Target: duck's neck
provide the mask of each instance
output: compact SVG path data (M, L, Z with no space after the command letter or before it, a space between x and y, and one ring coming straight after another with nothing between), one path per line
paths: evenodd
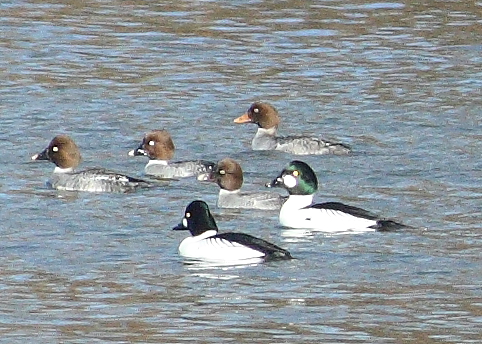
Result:
M312 204L314 195L312 194L310 195L290 195L287 201L282 206L283 210L296 209L300 209L308 206Z
M277 132L277 126L270 128L267 129L259 127L256 134L257 137L271 136L272 137L276 136Z
M240 193L240 189L234 190L228 190L220 188L219 195L220 196L225 196L229 195L238 194Z
M69 173L73 172L74 168L73 167L67 168L63 168L56 166L54 169L54 173Z
M252 148L255 150L271 150L275 149L277 140L276 142L277 127L266 129L262 128L258 128L258 129L252 141Z
M199 240L203 240L207 238L211 237L217 234L217 231L213 229L209 230L208 230L198 235L190 237L197 241Z
M168 164L168 160L162 160L150 159L146 166L147 167L153 165L160 165L167 166Z

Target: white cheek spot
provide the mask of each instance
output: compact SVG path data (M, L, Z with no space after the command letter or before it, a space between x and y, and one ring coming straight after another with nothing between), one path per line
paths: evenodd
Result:
M283 176L283 182L286 187L291 188L295 187L297 184L297 180L294 176L290 175L287 175Z
M188 222L186 218L183 218L182 223L183 226L187 228L188 226Z
M155 145L155 141L151 140L148 142L148 145L153 146Z
M59 148L57 146L53 146L55 147L52 147L52 151L54 152L58 152Z

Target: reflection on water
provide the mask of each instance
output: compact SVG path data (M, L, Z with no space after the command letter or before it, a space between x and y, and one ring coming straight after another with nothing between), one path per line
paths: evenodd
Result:
M480 90L482 84L479 2L253 1L47 1L2 1L1 5L0 111L3 127L2 180L0 184L2 230L0 284L1 335L8 343L43 342L198 342L317 343L475 343L480 341L481 304L481 175ZM177 159L202 158L216 161L228 156L240 161L245 173L245 190L260 190L292 157L277 152L251 152L250 145L254 129L236 126L231 122L258 99L274 103L281 115L280 133L308 133L348 143L356 149L352 157L302 157L315 169L321 183L317 201L339 201L365 208L415 227L407 232L334 235L278 227L277 212L216 210L217 186L190 180L171 181L159 189L129 195L63 194L45 188L52 166L29 163L29 157L59 132L71 135L82 149L84 167L101 166L141 177L145 161L128 158L126 154L147 130L167 128L174 137ZM237 230L283 245L297 260L228 267L185 263L176 250L181 239L170 231L193 198L206 200L226 231Z
M280 231L280 235L287 241L295 242L299 239L303 239L307 238L309 241L309 238L315 235L314 231L313 231L309 229L296 229L284 228Z
M184 262L187 266L189 270L198 270L216 268L220 268L224 270L254 266L263 262L263 260L258 258L254 258L250 259L246 259L237 261L207 261L185 260Z

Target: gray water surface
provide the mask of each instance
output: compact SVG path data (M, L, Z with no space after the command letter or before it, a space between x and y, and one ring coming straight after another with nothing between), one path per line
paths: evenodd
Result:
M0 48L1 180L0 342L13 343L481 343L482 303L481 165L482 3L461 1L391 2L341 1L52 1L3 1L0 5ZM232 123L255 100L269 101L281 111L281 134L311 134L351 144L354 155L297 157L312 165L321 183L317 201L339 201L361 207L415 227L404 232L333 236L279 227L276 212L216 209L217 187L190 179L172 182L157 189L128 195L61 193L44 186L54 165L28 161L58 133L70 134L82 149L83 166L101 166L141 177L146 159L127 157L127 152L136 147L147 130L167 128L175 139L177 159L200 158L215 160L230 156L240 162L245 172L245 190L261 190L293 157L279 152L251 152L250 145L256 126ZM177 252L178 243L188 234L169 230L180 221L187 204L197 198L208 202L222 231L237 230L269 240L289 250L297 260L245 266L187 265Z

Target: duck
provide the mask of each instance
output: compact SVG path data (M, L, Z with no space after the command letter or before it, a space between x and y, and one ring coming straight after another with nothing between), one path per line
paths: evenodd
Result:
M214 166L214 162L203 160L191 160L174 162L170 161L174 156L175 148L171 135L167 130L154 130L146 133L139 147L128 152L128 156L148 156L150 160L145 167L145 174L158 178L169 179L180 178L204 175L210 172Z
M115 172L102 168L91 168L77 172L75 170L81 162L81 156L80 151L73 139L66 135L57 135L51 141L47 147L41 152L32 156L30 160L47 160L55 164L55 166L51 179L46 183L49 187L59 190L74 191L97 192L108 192L121 193L132 192L142 188L149 188L154 185L146 181Z
M359 232L382 231L391 231L409 227L392 220L383 219L372 213L366 210L356 207L337 202L329 202L313 204L313 198L318 188L318 181L315 173L309 165L302 161L294 160L289 163L275 179L265 185L268 187L281 187L287 190L289 194L288 200L282 205L279 215L279 221L282 226L292 228L301 228L327 232Z
M205 261L233 262L237 261L240 262L249 261L249 263L277 260L288 260L294 258L288 251L262 239L243 233L234 232L218 233L218 228L206 202L199 200L194 200L186 208L181 223L172 229L175 230L189 230L191 236L183 239L179 246L179 254L184 257L189 259Z
M229 158L224 158L216 163L211 173L205 176L204 180L215 182L220 188L217 203L217 207L222 208L250 209L271 210L279 210L284 202L287 198L277 193L265 192L242 192L241 188L243 184L243 172L241 166L236 160Z
M351 148L346 144L327 141L320 138L305 136L296 136L278 137L277 134L280 118L277 110L271 104L262 102L254 102L244 114L234 119L234 122L239 124L244 123L253 123L259 126L252 142L252 150L274 150L281 151L295 155L320 155L324 154L345 155L351 153Z

